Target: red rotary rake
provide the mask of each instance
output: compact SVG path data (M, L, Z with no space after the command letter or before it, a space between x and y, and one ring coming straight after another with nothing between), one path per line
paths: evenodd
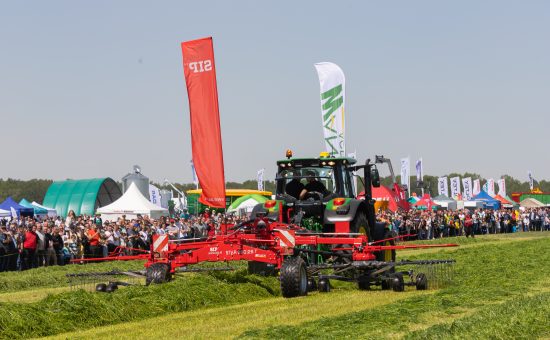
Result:
M177 271L188 271L187 266L204 262L248 261L253 264L263 264L274 271L279 271L281 290L284 297L292 297L301 296L316 288L323 292L330 291L329 279L357 282L359 289L368 289L375 284L385 289L391 288L396 291L403 291L406 285L414 285L418 289L425 289L436 284L433 267L445 267L453 264L454 260L395 261L395 250L417 248L452 247L456 244L392 245L379 245L397 239L393 238L370 243L366 235L355 233L315 233L310 230L290 224L282 223L264 216L224 229L221 234L205 240L169 240L166 235L155 236L151 254L146 265L146 284L168 282ZM395 271L397 266L419 265L432 267L427 273L415 273L411 270L402 272ZM385 254L385 261L376 260L379 253ZM411 278L409 283L403 279L407 275ZM445 276L449 276L449 270L444 270ZM319 254L324 261L317 261ZM434 281L429 283L431 277Z

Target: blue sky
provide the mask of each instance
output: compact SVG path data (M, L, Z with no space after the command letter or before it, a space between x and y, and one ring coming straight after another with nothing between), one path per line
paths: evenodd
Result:
M323 149L318 80L312 64L326 60L338 64L346 74L346 128L348 152L356 149L361 160L379 153L391 158L397 169L400 156L423 157L426 174L440 175L452 172L473 171L494 179L505 173L527 180L527 169L533 170L536 179L549 178L550 160L545 149L550 119L550 3L545 1L353 1L266 2L250 1L11 1L0 2L0 107L5 155L0 170L1 178L83 178L108 176L118 180L137 163L153 181L191 182L189 116L179 42L213 35L227 180L241 181L254 178L257 170L264 167L268 178L273 178L276 159L282 158L287 147L300 156L316 155Z

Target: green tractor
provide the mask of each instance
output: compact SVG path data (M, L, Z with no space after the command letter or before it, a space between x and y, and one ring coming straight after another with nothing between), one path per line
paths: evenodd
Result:
M380 179L376 165L367 160L364 165L356 165L356 159L345 157L332 157L322 152L318 158L292 158L292 152L287 151L287 159L277 161L276 188L275 199L256 206L252 212L251 218L263 216L284 223L294 224L306 229L310 233L321 233L329 235L356 234L365 234L372 243L390 237L384 223L377 223L374 208L374 201L371 194L371 186L380 187ZM319 247L308 251L311 255L308 261L318 264L333 258L337 248L345 248L346 245L336 245L328 249ZM365 188L365 194L364 199L357 199L353 183L355 174L359 170L364 170L364 176L361 180ZM269 272L269 268L263 268L261 263L250 262L248 267L251 272L263 274ZM376 255L379 260L391 261L395 259L395 251L386 251Z

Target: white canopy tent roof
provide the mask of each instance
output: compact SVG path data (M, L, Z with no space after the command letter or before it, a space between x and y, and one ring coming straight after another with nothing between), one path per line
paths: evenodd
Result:
M47 216L50 217L57 217L57 210L55 209L44 206L34 201L30 204L32 205L39 208L46 209L47 211Z
M464 206L465 208L482 209L483 207L483 202L479 201L464 201Z
M226 212L231 213L242 213L247 214L251 213L253 209L259 202L253 198L249 198L244 201L240 204L236 208L230 209Z
M527 198L520 202L520 206L526 208L533 208L544 207L545 205L541 202L533 198Z
M125 214L127 219L131 219L136 218L138 214L144 216L148 216L151 218L157 218L168 215L168 210L158 206L152 203L145 197L133 182L127 190L118 200L106 206L97 209L97 213L101 215L102 220L106 220L113 221Z

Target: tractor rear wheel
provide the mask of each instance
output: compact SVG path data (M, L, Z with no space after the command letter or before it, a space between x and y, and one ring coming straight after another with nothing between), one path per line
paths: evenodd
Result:
M375 226L374 241L379 241L393 238L394 234L389 230L387 230L384 223L376 223ZM376 258L377 261L388 262L395 262L396 256L396 250L383 250L381 251L375 252ZM392 239L376 245L390 246L394 246L396 241Z
M371 240L371 235L370 230L368 226L368 221L366 216L364 212L358 211L354 218L350 223L349 230L350 233L358 233L366 236L370 243ZM336 263L343 264L351 264L352 260L350 256L353 252L350 250L339 250L335 252L337 257ZM332 247L335 248L350 248L353 246L350 244L337 244Z
M157 284L164 283L170 281L171 277L170 272L169 265L165 263L154 263L146 269L146 285L153 283Z
M307 295L308 287L308 280L305 261L301 257L298 256L294 257L286 257L284 260L280 270L280 281L282 296L288 298Z
M364 235L366 235L370 243L371 239L371 236L370 229L368 225L368 221L366 216L364 212L360 211L359 211L354 218L350 224L350 232L353 233L358 233Z

